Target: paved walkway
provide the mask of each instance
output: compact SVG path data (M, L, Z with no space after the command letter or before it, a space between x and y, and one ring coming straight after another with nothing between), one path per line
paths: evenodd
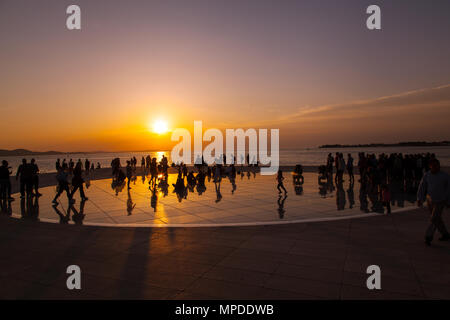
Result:
M450 299L450 243L434 242L432 247L426 247L422 241L428 216L423 209L389 215L337 221L249 227L194 228L113 228L94 226L62 225L13 219L5 216L0 216L0 299L45 299L49 298L68 299L316 299ZM66 267L73 264L80 266L82 271L82 290L70 292L66 287ZM382 274L381 291L371 291L366 288L366 267L373 264L380 265Z

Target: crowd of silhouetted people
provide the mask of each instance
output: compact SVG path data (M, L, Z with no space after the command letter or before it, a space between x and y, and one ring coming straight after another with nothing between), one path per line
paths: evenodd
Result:
M342 153L338 152L334 155L330 153L327 158L326 164L319 167L319 191L324 197L336 188L336 198L338 209L344 209L346 202L346 193L350 203L350 209L355 204L353 188L354 182L354 168L356 167L359 173L360 191L359 195L360 205L360 209L365 212L391 213L391 205L404 206L404 201L415 202L418 188L423 176L429 169L430 160L437 159L435 155L430 153L422 154L408 154L396 153L388 154L382 153L378 155L361 152L358 155L358 159L354 160L351 154L347 154L347 160ZM345 171L347 172L349 181L349 186L346 192L343 185Z
M16 180L18 180L20 184L20 198L31 197L38 197L42 195L39 192L39 168L34 158L29 162L27 162L27 159L22 159L22 163L18 167L16 174ZM14 198L11 195L11 186L10 175L13 173L9 164L6 160L3 160L0 169L0 189L1 199L6 199L13 202Z
M57 172L61 170L65 170L66 171L70 174L74 171L76 166L78 166L85 170L86 172L93 171L96 169L101 169L101 165L98 161L96 167L95 167L93 162L91 163L89 159L85 159L84 164L80 158L76 163L71 159L67 162L68 161L64 158L62 162L59 158L56 160L55 167Z
M427 231L427 244L431 243L433 230L439 230L445 239L450 238L441 217L443 207L447 204L450 196L450 179L448 175L440 172L439 162L434 154L429 153L423 154L382 153L378 155L360 152L355 160L350 153L346 157L338 151L334 156L330 152L326 160L326 164L319 166L319 194L323 197L336 195L337 210L345 210L348 201L350 210L355 204L355 196L354 192L355 174L359 174L359 198L360 210L364 212L390 213L392 205L403 207L406 201L413 203L419 199L418 205L426 201L431 211L432 221ZM221 186L223 179L228 179L231 185L231 194L237 190L236 180L237 176L256 177L259 163L250 163L245 171L243 165L226 164L225 156L211 165L204 162L203 158L192 167L179 163L169 165L168 158L163 155L161 160L149 155L141 158L139 175L137 157L128 158L123 169L119 158L115 158L111 161L112 177L111 186L117 196L126 186L128 195L127 202L127 211L130 216L135 207L130 192L140 174L143 184L148 178L148 187L151 193L151 206L156 212L159 191L166 197L169 192L168 171L171 166L176 172L176 179L172 186L179 202L187 198L188 194L196 192L200 196L207 190L206 181L213 182L217 203L222 200ZM61 223L67 223L71 209L79 224L84 217L84 205L88 198L85 193L90 184L90 172L101 167L98 162L96 166L88 159L75 161L57 160L55 164L57 184L52 206L60 217ZM41 196L39 189L39 168L34 158L29 162L24 158L17 169L15 178L19 183L20 198L30 200L20 206L22 211L35 212L39 207L37 199ZM5 201L12 201L10 176L13 172L7 161L3 160L0 169L0 192L3 209ZM276 189L279 194L277 202L280 219L285 215L284 207L288 192L284 184L285 177L281 168L276 175ZM295 194L302 195L304 179L302 165L296 165L292 173L292 178ZM57 207L59 203L58 199L65 192L69 203L67 213L63 214ZM80 207L77 211L74 206L74 196L78 191L80 195ZM347 189L344 188L345 173L348 177ZM443 200L435 200L444 196Z
M168 181L168 171L171 166L177 173L176 183L172 183L173 191L177 196L179 202L187 198L188 193L196 192L200 195L206 191L206 179L214 183L216 195L216 202L221 201L222 197L221 188L222 178L228 178L231 184L232 188L231 192L234 193L236 189L236 177L239 173L243 178L245 174L242 166L238 170L234 164L227 165L223 164L225 156L222 157L223 161L219 161L211 165L206 164L203 159L195 164L195 169L183 163L169 165L168 158L164 156L158 161L156 157L152 157L149 155L141 158L141 174L143 183L148 177L148 182L152 195L151 200L152 206L156 211L157 195L157 189L161 190L165 197L168 193L169 184ZM127 190L130 190L137 179L137 159L134 157L126 161L125 170L122 170L120 159L116 158L112 160L111 165L113 178L111 186L117 196L127 185ZM129 201L128 211L130 211L132 201ZM246 175L250 178L251 173L249 170ZM253 169L253 176L256 176L256 171Z
M39 203L38 198L42 195L39 191L39 168L34 158L29 163L27 159L22 159L22 163L18 166L15 178L19 182L20 198L20 209L22 217L37 220L39 213ZM12 187L10 177L13 173L12 169L9 165L8 161L3 160L0 169L0 207L2 212L12 216L11 202L15 200L11 195L12 191Z

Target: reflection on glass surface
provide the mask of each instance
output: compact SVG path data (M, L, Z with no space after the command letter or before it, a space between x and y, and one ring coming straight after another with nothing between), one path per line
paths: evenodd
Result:
M52 206L52 200L55 195L55 186L41 189L42 197L38 198L23 199L13 202L1 201L1 213L30 220L44 219L61 223L122 225L127 224L223 224L263 222L267 223L281 221L299 221L311 219L350 217L367 213L386 213L389 207L382 197L382 190L389 189L390 195L389 203L392 211L405 207L413 207L418 181L407 179L374 182L370 176L362 178L357 175L354 180L343 179L336 182L336 176L322 172L317 173L285 174L285 186L294 196L279 195L273 176L261 176L256 170L245 172L240 168L233 170L226 168L210 168L200 172L195 172L191 169L175 174L158 174L154 176L149 172L138 169L130 177L131 185L129 190L126 186L128 178L119 172L114 178L90 181L87 191L88 201L83 201L75 196L75 202L70 205L65 197L61 197L57 206Z

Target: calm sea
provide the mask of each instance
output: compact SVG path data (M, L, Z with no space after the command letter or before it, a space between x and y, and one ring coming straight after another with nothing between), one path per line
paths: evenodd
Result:
M305 166L320 165L325 163L328 153L342 152L346 156L349 152L356 159L359 152L373 153L377 154L386 153L400 152L404 154L434 152L440 161L442 166L450 167L450 147L390 147L382 148L340 148L324 149L314 148L291 150L280 150L280 165L290 165L301 164ZM101 167L109 167L112 159L118 156L122 161L123 166L125 160L135 156L138 160L138 165L140 165L140 158L149 154L153 157L157 157L158 160L164 155L169 158L169 163L171 163L170 156L170 151L154 151L152 152L130 152L108 153L70 154L65 155L33 156L36 160L42 173L49 172L55 172L55 163L57 158L61 159L66 158L68 162L71 157L75 162L80 158L83 162L87 158L96 165L100 163ZM14 157L5 157L1 158L8 161L9 165L13 167L14 173L21 161L22 156L16 156ZM25 158L31 159L33 157L29 156Z

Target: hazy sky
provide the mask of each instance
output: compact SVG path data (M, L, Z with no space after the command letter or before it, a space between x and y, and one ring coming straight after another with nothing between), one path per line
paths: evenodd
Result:
M317 146L321 144L387 142L415 140L450 140L450 1L378 0L310 0L306 1L224 0L139 1L83 0L0 0L0 105L2 128L0 148L26 148L34 150L138 150L166 148L170 135L158 136L148 131L148 124L158 118L166 119L171 127L193 127L193 120L203 120L205 127L232 128L279 128L281 148ZM377 3L382 9L382 31L369 31L366 27L366 7ZM82 12L82 31L66 30L66 7L71 4L80 5Z

